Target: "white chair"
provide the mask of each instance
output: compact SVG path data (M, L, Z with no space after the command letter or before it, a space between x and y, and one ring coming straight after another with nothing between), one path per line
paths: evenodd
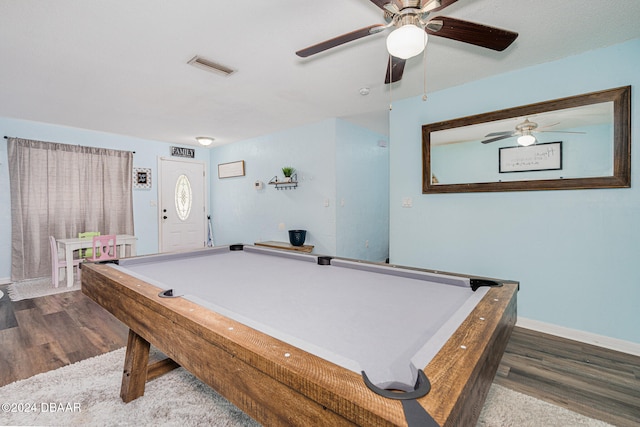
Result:
M60 256L55 238L53 236L49 236L50 245L51 253L52 277L52 282L53 286L57 288L59 283L60 277L59 272L61 268L66 268L67 264L65 259L61 259ZM80 275L80 271L79 264L83 261L80 259L73 259L73 266L78 268L78 278ZM65 270L67 274L73 274L73 271L69 272Z

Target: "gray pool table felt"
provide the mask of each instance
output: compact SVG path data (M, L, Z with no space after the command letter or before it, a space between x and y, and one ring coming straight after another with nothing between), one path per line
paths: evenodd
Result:
M221 247L198 252L196 256L166 255L148 259L136 258L121 264L123 271L164 289L173 288L174 293L262 332L358 373L364 370L371 381L379 387L411 390L417 379L417 367L425 367L487 292L488 288L481 288L474 292L469 288L469 279L398 268L333 259L331 266L316 265L317 256L246 246L243 251L232 251Z

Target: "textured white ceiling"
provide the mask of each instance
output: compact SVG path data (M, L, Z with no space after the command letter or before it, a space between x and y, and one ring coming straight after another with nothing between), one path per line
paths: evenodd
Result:
M219 145L333 117L342 117L386 134L388 130L389 89L383 84L387 58L384 33L371 36L303 60L293 53L300 49L350 31L373 24L384 23L381 10L368 0L279 0L246 2L210 0L110 0L101 2L81 0L0 0L0 116L38 121L176 143L194 144L196 135L214 136ZM461 0L437 14L469 20L518 32L520 37L505 52L497 52L432 36L427 47L427 88L429 92L639 37L640 0ZM421 57L408 60L402 82L393 85L393 100L423 94L423 63ZM186 64L196 54L239 71L231 76L221 77ZM362 97L359 93L361 87L370 87L370 94Z

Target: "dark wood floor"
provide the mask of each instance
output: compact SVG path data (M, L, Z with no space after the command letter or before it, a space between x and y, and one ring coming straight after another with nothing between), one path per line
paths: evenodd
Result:
M521 328L516 328L510 339L494 382L520 392L618 426L640 426L640 357L614 351Z
M7 294L6 286L0 286L4 295L0 301L0 386L92 357L126 346L128 329L108 312L78 291L27 300L12 302Z
M640 358L519 328L515 328L495 379L496 383L597 419L619 426L640 426ZM127 328L107 312L80 292L72 292L11 303L4 286L0 286L5 295L0 301L0 386L126 346Z

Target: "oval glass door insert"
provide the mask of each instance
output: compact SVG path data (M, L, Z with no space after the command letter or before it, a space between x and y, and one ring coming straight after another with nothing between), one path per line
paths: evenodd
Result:
M179 176L176 183L175 192L175 205L177 214L181 221L185 221L189 216L191 210L192 202L192 191L190 182L187 176L183 174Z

